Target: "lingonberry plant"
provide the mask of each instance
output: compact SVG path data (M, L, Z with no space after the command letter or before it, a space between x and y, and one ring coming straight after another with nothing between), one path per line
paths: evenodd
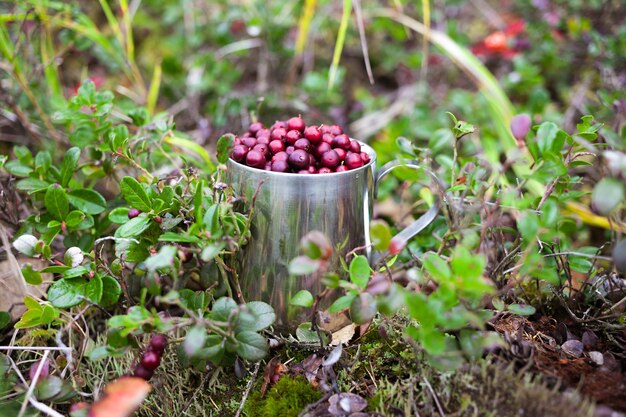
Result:
M260 360L268 352L266 338L259 333L274 322L273 309L265 303L251 302L240 305L231 298L239 295L228 284L229 277L236 282L229 264L240 246L250 238L249 218L233 210L228 187L219 180L221 174L202 153L194 160L175 160L169 156L174 146L189 146L189 142L174 131L170 120L157 118L149 119L145 111L134 109L126 116L133 123L120 123L118 118L112 116L113 94L97 90L89 79L79 89L66 108L55 115L54 121L67 125L71 146L59 162L46 150L33 156L27 148L14 147L14 157L4 164L4 169L20 179L15 186L28 197L32 212L16 235L13 247L26 256L45 259L50 265L39 269L27 263L21 271L29 284L38 285L43 282L42 274L53 274L56 278L47 290L47 301L26 297L27 312L15 327L22 328L41 326L64 327L66 313L93 308L127 310L108 319L108 343L91 351L91 359L120 354L137 344L137 337L154 332L165 333L179 331L188 334L179 352L185 363L210 360L217 364L233 363L236 357L249 360ZM155 335L134 373L148 380L156 368L165 348L163 336ZM217 160L224 162L227 155L222 148ZM166 164L170 168L155 173L157 166ZM183 314L171 314L172 309Z

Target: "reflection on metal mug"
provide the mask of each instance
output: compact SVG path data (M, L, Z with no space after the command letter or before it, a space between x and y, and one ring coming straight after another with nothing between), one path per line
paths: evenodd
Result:
M245 301L265 301L275 309L277 319L274 327L279 330L293 331L300 323L310 320L310 313L289 304L291 297L304 288L316 296L323 288L318 276L289 276L288 269L289 261L300 254L299 242L306 233L315 230L320 231L328 237L334 248L342 247L332 255L329 266L329 271L341 271L341 265L339 259L356 247L367 247L366 252L371 262L373 255L370 246L369 226L378 183L381 178L395 168L401 166L422 170L415 162L391 161L375 173L376 154L370 146L361 143L362 150L370 155L371 159L368 164L356 169L338 173L307 175L272 172L249 167L229 159L226 180L232 185L235 195L240 196L247 204L251 204L255 195L253 215L251 222L251 237L248 244L241 248L238 258L238 281ZM407 240L422 230L434 220L439 210L438 201L421 217L397 235L401 239ZM320 303L320 308L327 308L335 294L330 295ZM433 173L423 170L435 179Z

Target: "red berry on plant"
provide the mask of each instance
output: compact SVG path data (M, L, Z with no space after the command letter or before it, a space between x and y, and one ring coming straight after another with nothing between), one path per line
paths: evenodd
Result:
M140 210L135 208L130 208L127 214L127 215L129 219L131 219L135 218L141 214L141 212Z
M294 130L298 131L303 132L305 128L305 123L301 117L294 117L290 119L289 119L287 123L287 126L289 130Z
M347 155L345 159L345 164L348 168L349 169L355 169L360 167L363 166L363 162L360 154L352 153L348 155Z
M156 334L151 338L149 346L156 352L160 355L162 355L167 345L167 338L165 335L161 334Z
M309 155L306 151L299 149L293 151L293 154L289 155L288 162L290 166L294 169L301 170L306 170L310 163Z
M147 369L141 365L140 365L135 368L134 372L134 376L141 378L145 380L149 380L153 375L154 371L152 370Z
M160 216L155 216L153 219L156 223L161 224L163 220Z
M403 239L396 236L396 237L392 238L390 242L388 250L391 255L395 255L401 252L402 250L406 245L406 240Z
M159 365L161 360L160 356L157 352L153 351L148 351L143 354L141 360L141 366L149 370L154 371Z

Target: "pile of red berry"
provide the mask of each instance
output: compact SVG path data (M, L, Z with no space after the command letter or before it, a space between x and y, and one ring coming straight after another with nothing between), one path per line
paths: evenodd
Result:
M301 117L294 117L286 121L278 121L269 128L264 127L260 122L252 123L249 127L249 131L240 136L235 136L231 158L235 161L246 165L255 168L284 173L319 174L345 171L359 168L370 162L370 155L362 151L360 143L344 134L342 128L336 125L307 126Z
M165 335L157 334L152 337L146 350L143 354L139 362L135 367L133 374L133 376L139 377L148 380L152 377L156 368L160 365L161 357L163 354L167 345L167 339Z

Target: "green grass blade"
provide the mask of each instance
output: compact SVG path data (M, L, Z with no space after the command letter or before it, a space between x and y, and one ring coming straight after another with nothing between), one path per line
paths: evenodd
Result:
M344 0L343 5L343 13L334 50L333 58L329 73L328 89L332 89L334 85L343 48L347 31L352 8L352 0Z
M295 53L297 56L301 55L304 51L308 37L310 25L313 18L315 9L317 4L317 0L305 0L305 4L304 9L299 19L298 25L299 29L298 36L296 42Z

